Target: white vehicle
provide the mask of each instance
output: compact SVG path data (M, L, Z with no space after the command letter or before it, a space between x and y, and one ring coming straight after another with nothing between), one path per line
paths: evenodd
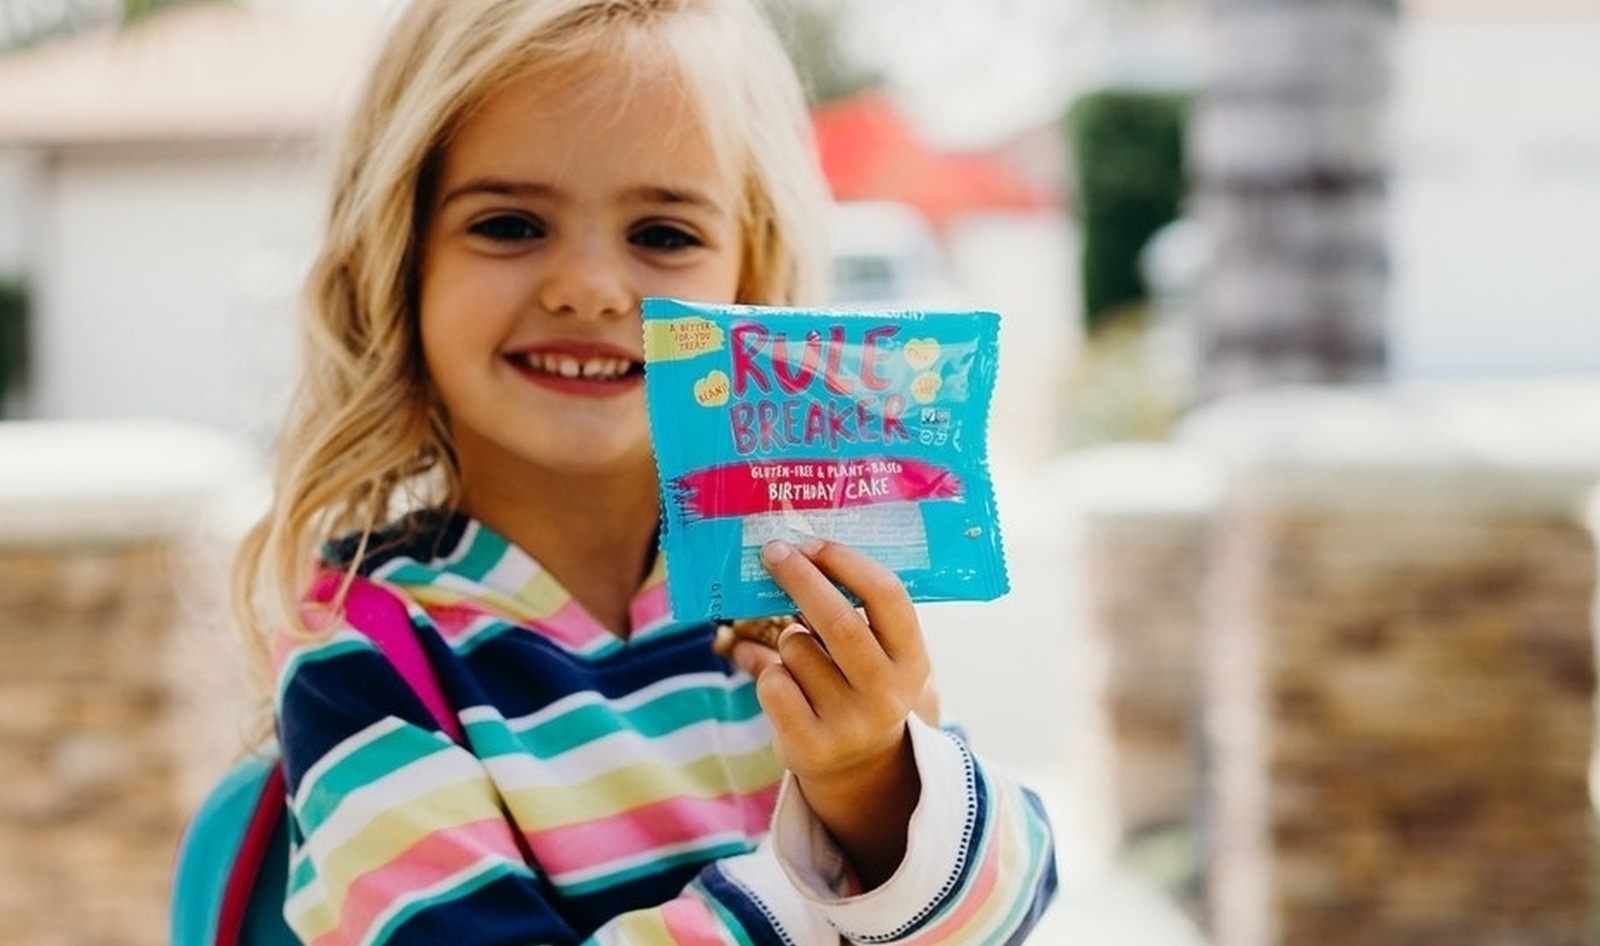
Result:
M846 201L835 204L833 219L833 283L830 297L832 304L883 307L951 307L957 305L957 294L949 276L944 251L933 225L922 212L910 204L888 201Z

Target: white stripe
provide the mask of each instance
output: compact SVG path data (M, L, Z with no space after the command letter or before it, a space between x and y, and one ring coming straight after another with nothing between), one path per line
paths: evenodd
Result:
M511 729L519 733L568 714L586 706L598 705L619 713L630 712L651 701L685 691L705 689L719 690L728 695L751 684L744 678L733 678L714 671L674 676L651 684L612 700L592 690L579 691L552 703L533 713L506 720Z
M471 551L475 544L481 528L477 520L469 519L460 539L450 554L425 564L432 570L439 570L446 566L459 563Z
M736 756L757 752L771 745L771 728L763 716L736 725L704 720L663 737L648 737L635 731L623 731L579 746L550 760L522 754L498 756L483 763L496 783L507 792L565 787L603 777L616 770L644 764L657 764L670 771L682 769L710 755Z
M486 801L486 811L493 811L492 791L485 783L485 772L469 755L459 749L446 749L392 770L340 799L333 810L306 839L307 845L314 848L318 860L330 857L343 845L354 839L377 817L390 810L401 807L433 791L457 785L480 784Z
M513 594L521 589L540 572L539 566L529 558L515 554L503 554L498 561L480 580L481 584L506 594Z
M481 597L485 590L484 586L470 578L449 572L440 572L430 576L428 587L450 589L471 597Z
M315 762L303 775L298 790L291 801L297 811L303 804L306 796L319 781L332 769L344 762L349 756L407 725L404 721L390 715L347 737Z

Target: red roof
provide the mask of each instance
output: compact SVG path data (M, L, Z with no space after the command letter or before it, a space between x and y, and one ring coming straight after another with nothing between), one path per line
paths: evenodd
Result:
M933 148L916 136L894 104L881 94L869 92L820 108L812 114L822 167L837 200L896 200L916 205L941 229L952 217L979 210L1032 210L1054 205L1057 196L1042 189L992 154L943 152Z

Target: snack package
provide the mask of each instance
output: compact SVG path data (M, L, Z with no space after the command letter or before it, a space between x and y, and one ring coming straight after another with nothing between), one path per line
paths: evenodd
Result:
M914 601L991 600L1010 590L987 458L986 434L997 356L998 316L991 312L862 311L703 304L649 298L643 302L647 402L659 469L663 510L661 539L672 611L681 619L733 620L795 611L793 604L760 563L761 548L775 537L797 544L814 535L848 544L896 571Z

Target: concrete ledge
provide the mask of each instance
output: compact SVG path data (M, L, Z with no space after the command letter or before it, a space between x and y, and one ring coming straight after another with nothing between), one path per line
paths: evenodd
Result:
M120 543L177 537L191 533L228 506L249 502L244 498L259 487L259 462L244 443L211 430L164 421L0 421L0 548Z
M1284 387L1228 398L1197 410L1178 427L1177 442L1210 457L1227 470L1235 497L1326 510L1482 510L1582 516L1590 487L1600 481L1600 380L1404 383L1356 387Z
M1076 451L1052 464L1048 478L1064 505L1091 521L1157 522L1173 524L1208 520L1221 503L1226 487L1223 467L1201 451L1168 442L1110 444Z

